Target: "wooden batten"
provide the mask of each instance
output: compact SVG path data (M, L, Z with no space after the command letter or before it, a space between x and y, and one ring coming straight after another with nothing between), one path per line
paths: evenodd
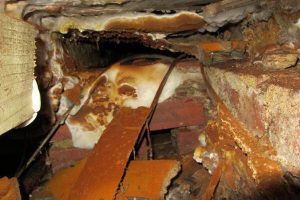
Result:
M9 17L0 13L0 90L0 135L17 126L31 118L34 112L32 108L32 82L34 78L35 58L35 38L37 31L30 25L24 22Z

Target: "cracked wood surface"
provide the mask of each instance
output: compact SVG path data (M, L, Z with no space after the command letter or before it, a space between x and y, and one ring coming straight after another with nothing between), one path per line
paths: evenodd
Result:
M170 74L176 63L180 58L175 59L169 68L158 88L150 108L144 107L139 107L135 109L127 108L125 107L120 109L112 121L104 132L103 135L88 158L84 167L70 193L69 199L87 199L91 200L102 199L114 199L120 183L124 174L125 169L130 156L139 137L142 132L145 132L145 124L149 123L149 120L152 115L164 86Z
M120 182L124 173L125 168L130 155L133 149L137 139L150 112L150 108L141 107L136 109L125 108L121 108L116 116L106 129L101 139L96 145L92 153L88 158L84 167L70 194L69 199L75 199L79 200L87 199L91 200L106 199L110 200L114 198Z
M126 174L116 198L117 200L126 199L133 197L139 197L153 199L163 199L172 178L176 176L180 169L180 165L178 161L174 160L148 160L146 161L132 161L129 165Z
M180 168L180 163L175 160L135 160L130 162L121 187L117 195L116 199L126 199L126 197L139 197L159 199L163 197L170 182L173 177L179 172ZM40 196L51 195L55 199L64 200L68 199L71 190L83 169L87 160L87 159L82 160L72 167L64 169L55 174L53 178L48 182L47 182L45 186L39 193Z

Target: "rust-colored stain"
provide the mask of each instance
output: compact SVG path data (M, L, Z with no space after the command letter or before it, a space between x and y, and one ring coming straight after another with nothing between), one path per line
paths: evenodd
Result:
M276 155L276 151L272 146L269 140L265 139L259 139L253 136L229 111L221 99L212 88L204 75L207 86L217 102L218 108L218 116L216 120L212 122L209 122L206 130L208 134L208 143L213 146L212 148L218 151L222 157L232 160L237 155L247 168L248 172L256 183L263 187L267 187L278 183L283 175L282 169L278 163L270 159L272 156Z
M218 112L220 119L221 120L223 124L222 125L223 131L226 130L233 138L237 144L243 151L244 153L249 154L261 154L267 156L276 154L275 150L272 147L269 141L264 141L264 143L262 143L256 138L251 135L248 131L239 121L234 118L225 105L221 102L220 102L218 106Z
M183 12L171 17L144 16L137 18L119 18L110 20L108 24L105 27L106 30L141 30L147 32L178 32L182 31L193 30L201 28L206 24L202 17L196 14L194 14Z
M214 145L216 149L222 149L228 152L226 158L230 154L228 153L234 151L237 155L239 154L238 149L233 149L234 145L235 146L230 138L232 138L235 143L246 156L246 160L244 161L243 155L239 155L239 159L244 162L248 169L248 171L256 183L263 187L266 187L271 184L274 184L279 181L283 174L280 166L277 162L270 159L270 156L277 155L275 151L268 140L259 140L251 135L231 114L222 102L219 105L219 113L220 121L216 122L215 127L216 125L217 130L213 131L218 134L214 136L217 138L215 140L213 134L209 136L211 141ZM211 133L214 132L207 130ZM212 128L213 124L210 125Z
M271 185L279 184L283 174L280 166L277 162L270 159L268 155L273 155L274 150L270 148L268 140L265 144L261 144L262 141L256 140L248 134L247 136L244 129L235 121L231 121L233 120L224 109L224 107L220 109L223 114L222 118L215 121L209 121L206 130L208 147L197 147L194 155L202 159L202 163L206 166L210 166L211 160L203 156L207 152L217 152L221 161L225 160L229 162L225 170L224 168L222 177L224 182L234 190L238 187L236 184L240 180L241 173L247 176L247 180L249 184L257 183L260 188L267 188ZM241 171L238 172L232 168L232 164Z
M84 167L73 187L70 194L69 199L84 200L88 199L91 200L97 200L101 199L106 200L110 200L114 198L125 169L127 162L148 115L150 111L150 108L140 107L136 109L121 108L107 128L91 154L88 158Z
M4 178L0 178L0 199L3 200L21 200L20 192L19 189L19 185L17 179L15 178L8 179L7 177L2 177Z
M126 172L125 177L122 183L116 199L118 200L125 199L129 197L140 197L154 199L163 199L164 195L167 191L167 188L170 183L171 179L178 173L180 169L180 165L178 161L174 160L149 160L145 161L134 161L130 162L128 169Z

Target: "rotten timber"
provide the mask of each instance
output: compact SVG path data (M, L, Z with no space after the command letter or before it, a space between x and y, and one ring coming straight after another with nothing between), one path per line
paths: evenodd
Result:
M178 172L180 169L180 165L178 161L172 160L152 160L142 161L134 160L136 161L131 161L129 165L120 189L118 192L116 199L126 199L126 197L139 197L155 199L162 199L171 180ZM43 197L51 195L54 199L65 200L67 199L74 184L76 182L86 163L87 159L79 161L74 167L64 169L58 172L45 186L38 194L32 194L35 196L43 196Z
M88 158L83 170L70 193L69 199L91 199L89 200L98 199L114 199L126 167L128 160L141 133L144 133L149 124L151 118L153 114L161 93L166 82L176 63L182 56L174 60L165 75L158 88L155 96L150 107L151 108L143 107L139 107L135 109L127 108L121 108L116 115L103 134L103 135Z
M131 197L138 197L150 199L163 199L167 191L167 188L170 183L171 179L176 176L180 169L180 165L178 161L174 160L149 160L145 161L134 161L130 162L116 199L119 200L123 199L127 199Z
M237 120L233 117L226 106L211 85L211 83L208 79L202 67L202 73L209 91L218 104L218 117L216 121L209 122L206 129L208 140L210 144L204 147L199 147L195 150L194 159L204 165L213 172L213 176L218 173L219 167L223 165L224 160L235 160L235 156L242 153L242 156L237 157L238 162L245 163L243 168L247 169L245 173L253 179L249 178L249 182L254 181L260 188L267 188L273 185L281 184L283 173L280 164L270 158L276 154L276 152L268 140L263 140L260 141L253 137L245 127ZM213 162L219 166L216 169L206 162L205 154L210 151L210 155L217 155L212 152L218 152L218 155ZM216 182L211 186L210 190L208 186L204 199L209 199L212 193L212 188L217 184ZM228 173L226 169L223 173ZM217 177L222 175L218 175Z
M150 111L149 108L141 107L137 109L121 108L121 109L107 128L91 154L88 158L83 170L71 191L69 199L76 199L80 200L87 199L93 200L100 199L113 199L115 195L124 172L127 162Z

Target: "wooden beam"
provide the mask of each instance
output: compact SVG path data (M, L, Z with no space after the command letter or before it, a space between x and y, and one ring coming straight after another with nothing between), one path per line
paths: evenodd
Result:
M160 83L150 107L139 107L135 109L123 107L117 113L102 135L101 138L88 158L84 168L74 186L70 194L69 199L86 200L84 199L95 200L100 200L98 199L109 200L114 199L123 176L130 156L140 135L144 133L148 125L158 101L164 86L169 76L177 62L184 56L182 55L175 59L171 64L168 70Z
M84 167L70 194L69 199L86 200L86 199L93 200L100 200L98 199L109 200L114 199L116 193L121 180L130 155L146 120L150 112L150 108L140 107L136 109L121 108L103 134L101 138L88 158Z
M116 198L118 200L127 199L130 197L137 197L149 199L164 199L164 196L167 192L167 188L170 183L172 178L176 176L180 169L180 165L178 161L174 160L147 160L145 161L134 161L130 162L123 181L119 190L118 194Z
M174 160L153 160L141 161L135 160L137 161L131 161L129 165L123 180L122 185L117 195L116 199L126 199L126 197L141 197L155 199L163 199L164 194L166 193L166 189L169 185L172 178L177 175L180 169L180 165L178 161ZM42 191L38 191L40 196L51 195L55 199L63 200L67 200L71 190L76 182L84 167L87 159L79 161L74 167L67 168L60 171L46 184Z

